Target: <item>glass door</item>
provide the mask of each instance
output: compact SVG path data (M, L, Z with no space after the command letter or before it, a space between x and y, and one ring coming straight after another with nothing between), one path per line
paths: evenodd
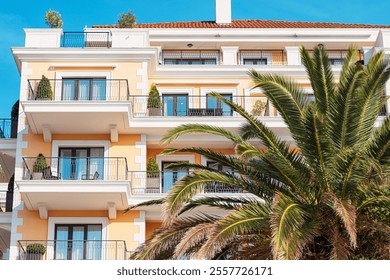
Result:
M175 162L162 162L162 168L163 174L162 179L163 193L167 193L171 189L175 182L188 174L188 170L177 170L173 171L168 169L168 166L173 163L177 163Z
M107 83L106 79L102 78L67 78L62 80L62 100L106 100L106 87Z
M232 115L232 111L230 107L225 103L212 96L208 95L207 96L207 107L208 109L212 109L211 114L213 114L215 116L230 116ZM230 101L232 101L232 95L230 94L221 94L223 97Z
M170 94L165 94L161 97L163 97L163 102L164 116L185 116L187 115L188 103L188 95L174 94L168 95Z
M55 251L54 258L57 260L100 260L102 257L102 225L56 225L55 230Z
M102 180L104 177L104 148L60 148L59 153L60 156L59 161L59 167L60 175L62 180Z

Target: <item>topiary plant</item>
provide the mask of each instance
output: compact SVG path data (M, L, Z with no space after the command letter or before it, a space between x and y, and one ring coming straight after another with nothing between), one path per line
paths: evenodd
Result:
M38 84L36 92L36 99L49 99L51 100L53 96L53 93L49 79L46 76L42 75L42 78Z
M45 246L43 244L37 243L34 243L27 245L26 250L27 253L32 254L38 254L42 255L45 254L46 250Z
M45 23L51 28L61 28L63 27L63 23L62 19L61 14L56 11L52 10L50 10L46 12L45 19Z
M264 112L264 110L266 107L266 103L260 99L256 101L252 109L251 114L257 116L262 116Z
M150 157L149 159L148 157L147 168L147 176L150 178L154 177L158 177L160 172L159 167L154 157Z
M161 100L159 94L159 92L155 84L152 84L150 89L148 98L147 103L147 108L161 108L162 104L161 105Z
M36 173L40 173L42 172L48 167L45 156L44 155L40 153L37 157L34 163L33 168L33 172Z
M132 11L130 10L129 9L127 13L121 13L118 20L118 24L120 28L134 28L136 23L136 18Z

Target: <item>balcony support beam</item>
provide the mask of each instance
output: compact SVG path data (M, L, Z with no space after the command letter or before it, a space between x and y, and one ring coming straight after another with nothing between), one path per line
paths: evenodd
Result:
M110 136L111 142L115 143L118 142L118 130L117 125L110 125Z
M111 202L109 203L108 204L108 215L109 219L116 219L117 215L116 207L115 203Z
M43 135L44 142L51 142L52 140L52 135L49 125L42 125Z
M38 207L40 219L42 219L46 220L48 217L48 211L46 205L43 203L38 203Z

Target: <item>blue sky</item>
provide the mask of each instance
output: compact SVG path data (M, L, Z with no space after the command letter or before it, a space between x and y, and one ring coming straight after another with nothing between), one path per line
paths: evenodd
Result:
M130 9L136 14L138 23L155 22L184 21L215 20L214 0L87 0L0 0L0 112L0 118L9 117L12 105L18 99L20 83L20 78L10 50L14 46L24 46L24 35L23 28L39 28L46 27L44 21L45 12L50 9L58 11L62 14L65 31L82 31L84 26L90 27L95 24L111 24L117 22L119 14ZM390 1L382 0L357 0L353 1L345 0L310 1L294 0L263 1L258 0L232 0L232 11L233 19L265 19L297 21L311 21L357 23L390 24Z

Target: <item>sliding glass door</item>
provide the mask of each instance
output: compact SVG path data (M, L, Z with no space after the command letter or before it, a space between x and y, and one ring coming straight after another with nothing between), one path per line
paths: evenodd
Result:
M176 94L164 94L163 97L163 108L164 116L185 116L187 115L188 103L188 95Z
M162 182L163 188L163 192L166 193L169 191L176 181L180 179L188 174L188 171L186 170L177 170L173 171L168 169L168 166L173 163L177 163L175 162L162 162L162 167L163 175Z

